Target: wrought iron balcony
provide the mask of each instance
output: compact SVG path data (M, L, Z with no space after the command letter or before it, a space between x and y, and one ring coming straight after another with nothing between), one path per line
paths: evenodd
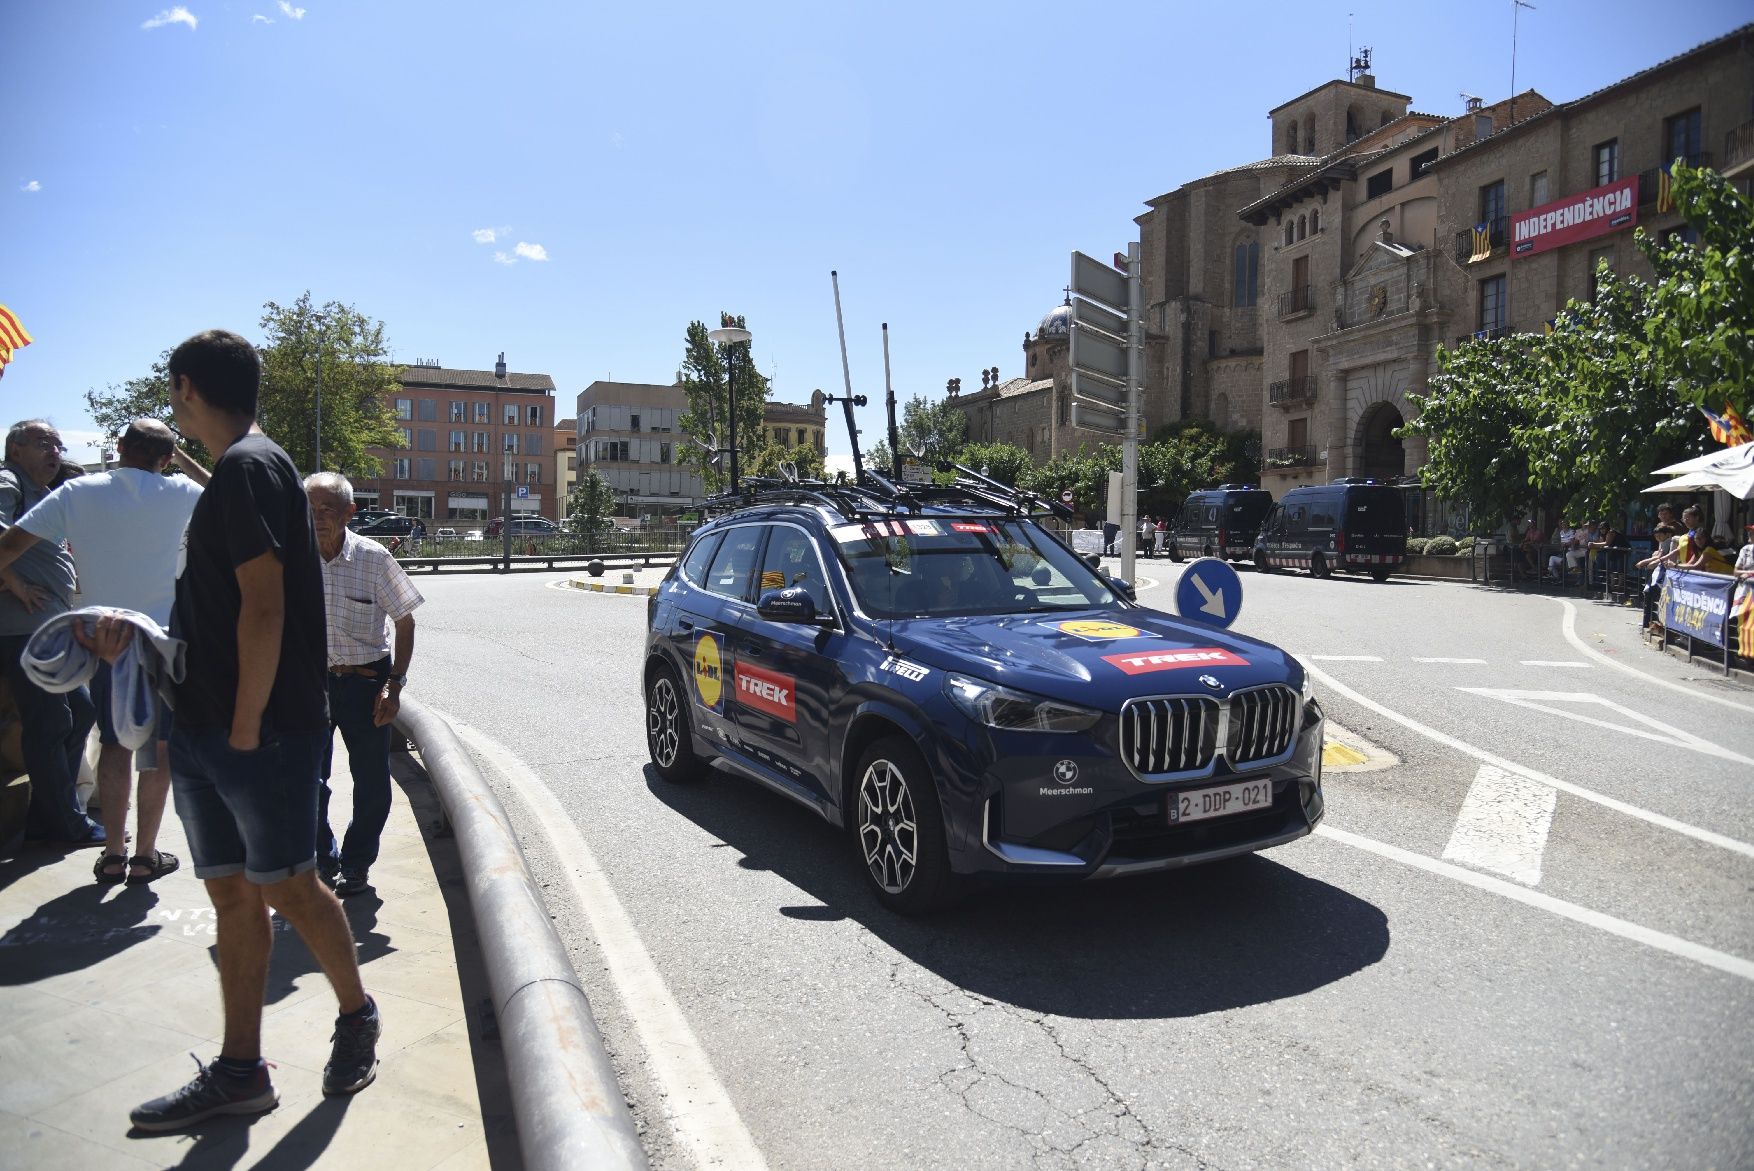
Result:
M1267 451L1266 464L1267 468L1286 468L1314 466L1317 462L1315 446L1309 445L1303 446L1274 448Z
M1295 287L1280 295L1278 305L1278 312L1281 319L1287 319L1312 312L1314 307L1312 285L1303 285Z
M1507 244L1509 217L1504 215L1484 222L1487 223L1487 242L1489 246L1483 255L1489 255ZM1455 256L1457 263L1467 265L1475 255L1475 238L1473 228L1456 233L1455 240Z
M1269 401L1271 405L1286 406L1296 403L1309 403L1315 401L1317 394L1317 379L1312 376L1298 376L1272 382L1269 386Z
M1662 166L1639 172L1638 199L1640 207L1658 202L1661 185ZM1699 151L1685 155L1677 156L1690 167L1707 167L1712 165L1712 157L1709 152Z
M1750 120L1727 132L1725 137L1723 166L1719 169L1725 177L1734 177L1754 166L1754 120Z

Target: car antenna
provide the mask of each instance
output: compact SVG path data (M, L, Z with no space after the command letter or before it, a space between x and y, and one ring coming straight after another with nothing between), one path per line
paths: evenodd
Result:
M864 472L858 436L853 410L855 406L864 406L868 403L865 395L853 395L851 384L837 271L831 270L833 288L846 394L842 396L825 395L825 401L839 401L843 407L854 466L853 484L857 486L863 478Z
M891 457L891 476L898 483L903 481L901 456L897 424L895 397L890 373L889 336L887 322L881 324L885 374L887 427L888 441Z

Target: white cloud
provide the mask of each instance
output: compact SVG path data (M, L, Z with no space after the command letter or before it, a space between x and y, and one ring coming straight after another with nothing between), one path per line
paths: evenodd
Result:
M472 237L477 244L490 244L496 241L498 233L495 228L480 228L472 231Z
M495 251L493 258L497 263L509 266L517 263L517 259L502 251Z
M41 191L41 185L39 181L33 179L21 186L20 191L27 193L36 193Z
M613 148L619 150L623 148L626 140L620 131L614 131L610 137L610 143Z
M252 23L257 23L269 25L275 23L272 19L262 14L258 13L252 16Z
M295 7L287 0L278 0L278 9L289 18L295 20L302 20L306 12L305 8Z
M517 256L534 261L548 261L548 255L544 247L539 244L528 243L520 241L516 245L514 250Z
M164 10L141 24L142 30L151 30L173 24L185 24L192 30L197 29L198 19L187 7L180 5Z

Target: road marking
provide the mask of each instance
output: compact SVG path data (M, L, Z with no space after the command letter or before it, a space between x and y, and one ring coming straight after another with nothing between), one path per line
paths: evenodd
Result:
M1754 962L1712 948L1537 892L1513 883L1322 824L1314 833L1426 872L1451 879L1555 915L1754 982Z
M583 908L623 1006L634 1025L652 1073L664 1097L663 1109L679 1144L689 1150L697 1167L765 1168L764 1159L685 1016L663 980L608 879L566 811L545 783L508 748L467 725L451 721L459 737L504 775L552 845L555 858L569 878L574 897Z
M1592 664L1573 660L1522 660L1520 665L1543 667L1570 668L1590 668Z
M1299 654L1293 657L1310 661L1337 662L1381 662L1384 660L1379 656L1357 655L1311 655Z
M1442 856L1446 859L1501 874L1529 887L1540 882L1542 855L1557 802L1557 791L1552 787L1482 763L1465 798L1458 820Z
M1754 845L1653 812L1559 779L1496 755L1424 724L1363 695L1316 667L1308 666L1309 673L1326 686L1356 703L1380 714L1423 736L1473 758L1627 815L1747 857L1754 857Z
M1486 660L1478 658L1426 657L1413 657L1412 661L1416 663L1429 664L1457 664L1484 665Z
M1562 631L1567 640L1586 656L1653 683L1698 699L1754 714L1754 705L1740 703L1695 687L1679 683L1642 671L1588 646L1576 632L1576 606L1570 600L1556 598L1564 607Z
M1754 766L1754 759L1735 752L1595 694L1459 687L1461 691L1497 699L1522 707L1575 720L1579 722L1668 745L1686 748L1707 755ZM1645 726L1637 728L1587 715L1554 704L1590 704L1603 706Z

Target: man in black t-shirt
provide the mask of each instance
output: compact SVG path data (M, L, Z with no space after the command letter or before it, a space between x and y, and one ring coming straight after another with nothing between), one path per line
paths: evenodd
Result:
M350 926L335 896L316 879L316 826L321 747L328 733L324 589L307 498L292 461L254 423L261 365L251 343L227 331L209 331L182 342L168 359L171 407L181 429L219 455L208 484L190 519L179 567L171 632L187 642L185 681L177 689L170 746L173 797L188 838L196 876L204 879L217 914L218 956L225 1024L221 1054L188 1085L133 1110L132 1124L149 1132L179 1129L215 1115L265 1112L279 1101L260 1053L262 1007L271 944L270 907L292 924L326 973L341 1008L323 1081L325 1094L356 1093L376 1076L377 1007L363 989Z

